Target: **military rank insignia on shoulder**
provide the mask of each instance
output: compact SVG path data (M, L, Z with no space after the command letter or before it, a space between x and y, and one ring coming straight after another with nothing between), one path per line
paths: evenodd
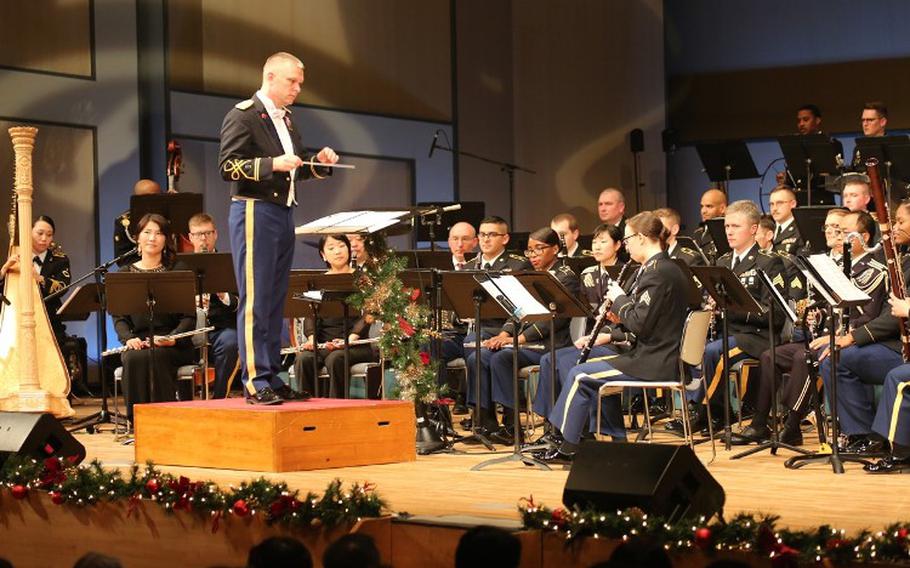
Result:
M254 102L251 98L246 100L242 101L234 105L236 109L242 110L246 110L253 106Z
M565 264L560 264L562 265L557 265L556 270L556 271L566 275L574 275L574 271L569 266Z
M680 253L690 256L695 257L699 256L698 255L698 254L695 250L685 247L680 247Z
M525 257L520 255L509 253L508 256L510 259L522 262L523 262L527 259Z
M759 249L758 254L769 258L772 258L782 253L773 251L767 251Z

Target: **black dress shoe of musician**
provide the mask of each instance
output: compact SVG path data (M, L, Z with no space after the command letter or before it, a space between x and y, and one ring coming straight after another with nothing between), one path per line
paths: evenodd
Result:
M457 415L463 415L467 414L471 411L465 404L460 402L456 402L452 410L452 414Z
M910 473L910 456L902 457L887 456L880 459L875 462L864 465L863 470L869 473L879 474Z
M308 391L298 391L293 389L287 385L283 385L275 391L277 395L286 401L301 401L310 399L312 396Z
M564 465L570 465L574 459L575 454L563 452L560 448L553 448L536 452L531 455L539 461L549 464Z
M801 429L797 426L793 426L786 424L779 435L779 442L793 446L802 446L804 442Z
M472 430L473 424L472 417L468 416L468 417L463 419L459 421L459 424L463 430L469 431Z
M285 401L270 387L265 387L257 391L255 395L247 396L245 401L249 404L260 405L278 405L283 403Z
M737 434L733 434L731 442L734 445L746 445L754 443L760 444L769 440L771 435L770 429L766 426L757 428L750 425Z
M889 451L883 440L864 437L848 445L842 452L843 454L858 457L881 457Z
M499 444L509 446L514 445L515 441L513 430L504 426L491 433L490 440L495 444ZM523 442L523 436L521 432L519 434L519 443Z

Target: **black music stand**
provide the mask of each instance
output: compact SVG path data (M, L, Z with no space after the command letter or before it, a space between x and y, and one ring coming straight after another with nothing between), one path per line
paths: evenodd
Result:
M478 471L495 464L517 461L525 465L544 470L550 470L549 465L535 458L523 455L521 449L520 422L518 408L518 371L519 331L525 323L552 319L551 310L541 304L526 287L521 278L511 274L498 274L486 272L475 275L475 279L485 293L493 299L512 322L514 326L512 349L513 363L513 400L515 405L513 416L514 445L512 453L506 456L487 460L472 467L472 471ZM477 397L479 401L480 394L478 389ZM479 341L474 342L479 345Z
M61 314L68 305L73 305L65 311L72 314L72 320L86 320L89 312L96 311L98 315L99 335L99 343L102 352L107 345L107 304L104 286L102 282L110 267L127 259L136 253L138 249L134 248L121 255L94 268L89 272L70 282L70 284L45 297L45 301L64 295L68 290L75 288L77 290L62 304L56 313ZM107 406L106 374L103 355L99 359L99 369L102 385L102 407L100 411L72 423L69 431L74 431L84 428L90 435L96 431L96 426L107 423L112 423L117 430L119 416L111 416ZM81 287L80 283L90 278L94 277L95 283ZM84 287L85 291L80 293Z
M587 319L594 316L589 307L576 295L569 292L554 275L546 271L525 271L513 273L534 298L549 310L549 339L547 347L552 361L550 376L550 407L555 406L556 369L555 322L557 318L564 318L583 317ZM514 356L513 379L517 388L519 370L517 364L517 350ZM540 447L529 446L521 450L525 452L541 449ZM517 423L519 404L516 398L514 409ZM517 427L515 433L516 443L520 443ZM516 327L516 335L521 333ZM548 428L553 427L547 422ZM543 381L543 376L538 378ZM529 383L526 388L531 388ZM529 407L528 413L532 412Z
M731 180L750 179L760 177L747 146L744 140L728 140L724 141L709 141L696 144L696 150L702 163L704 170L711 182L724 182L724 191L729 194L729 184Z
M475 401L472 422L472 434L461 438L458 442L465 443L472 441L478 441L490 451L495 451L494 446L483 433L480 425L481 417L481 361L480 357L482 338L482 319L505 319L510 315L481 288L474 277L485 274L483 271L463 270L461 271L445 271L438 274L441 284L441 309L450 310L458 317L464 319L473 318L475 334L474 348L475 352Z
M805 455L811 453L800 448L781 442L779 438L779 429L777 395L778 388L777 384L776 349L774 308L767 311L769 315L768 325L770 337L770 362L773 374L771 389L771 439L731 457L731 459L739 459L769 449L772 455L776 455L779 448L787 449L793 452ZM769 292L773 303L795 324L798 318L764 270L758 269L757 274L759 279Z
M825 254L828 250L824 230L825 221L828 213L833 207L821 205L817 206L796 207L792 211L794 221L801 237L804 241L811 254Z
M760 314L764 312L764 308L753 298L730 268L724 266L704 267L689 267L709 295L714 299L722 317L722 357L724 372L723 382L724 386L724 432L723 437L726 450L730 450L732 446L732 438L729 387L730 378L728 312L743 314ZM711 425L710 408L710 401L706 392L706 401L709 429ZM708 372L707 368L703 370L704 374Z
M839 348L836 342L836 333L839 326L838 316L853 307L867 303L871 298L856 288L853 284L833 262L830 258L823 255L816 255L812 257L797 256L795 261L798 267L803 273L808 283L814 287L828 304L829 332L829 356L831 360L830 382L831 386L830 396L832 433L831 438L830 453L819 452L802 456L794 456L785 461L785 468L796 469L810 463L829 463L835 474L844 474L843 462L869 463L858 457L840 455L838 445L839 432L837 394L837 367L839 363Z
M81 286L77 286L73 293L69 295L57 312L63 321L85 321L92 312L97 314L98 319L102 322L99 342L102 346L106 346L106 312L103 300L103 286L99 287L97 283L90 283ZM105 423L112 423L116 430L118 426L125 425L126 421L124 417L116 413L111 415L108 405L108 395L104 357L99 357L99 373L101 377L101 387L102 405L100 411L72 423L67 430L71 432L85 429L90 435L96 432L98 426Z
M711 236L715 246L716 254L715 259L731 251L725 230L725 217L718 217L705 221L706 228Z
M833 197L821 192L813 201L812 191L817 190L824 192L824 186L813 188L814 180L819 179L823 176L833 176L839 173L839 161L843 161L843 149L840 142L823 134L811 134L807 135L791 135L781 136L777 138L788 169L796 186L797 200L804 189L807 195L805 202L799 205L833 204Z
M155 391L154 360L155 346L154 339L154 317L156 313L176 313L189 314L195 311L194 293L195 289L195 275L190 271L181 270L161 272L119 272L109 273L105 279L108 313L117 316L148 312L150 326L149 335L149 399L153 400Z
M884 180L886 187L886 198L891 200L892 180L897 181L905 186L910 180L910 135L891 135L880 137L860 137L855 139L856 151L861 157L862 164L869 158L878 158L878 163L883 165L885 170Z
M203 195L198 193L160 193L162 194L134 195L130 197L130 218L132 222L131 227L138 226L138 222L145 214L154 213L162 215L169 221L172 235L186 234L188 230L188 221L195 214L203 211Z
M203 309L202 294L232 293L236 294L238 290L233 266L231 253L206 252L208 253L181 253L177 255L176 270L190 270L195 274L196 294L198 301L198 308ZM209 365L208 354L209 345L208 340L208 334L204 334L203 351L203 382L205 400L209 399L208 372Z
M450 270L454 268L451 251L445 250L428 250L430 249L416 250L415 249L394 251L396 255L405 258L407 262L406 268L413 269L427 269Z
M318 398L320 394L318 352L319 319L323 317L342 317L345 365L344 386L343 398L348 399L350 392L349 338L350 332L350 311L346 299L357 290L354 284L355 273L335 274L316 273L311 271L291 271L284 312L286 317L312 317L314 322L314 355L313 359L314 381L314 396ZM330 384L329 396L333 395Z
M690 248L698 253L702 261L703 265L709 265L710 263L699 244L691 237L683 235L677 235L676 238L677 246Z
M596 259L592 256L581 256L579 257L559 257L558 262L562 262L571 268L575 274L580 276L583 271L587 268L596 265L597 263Z

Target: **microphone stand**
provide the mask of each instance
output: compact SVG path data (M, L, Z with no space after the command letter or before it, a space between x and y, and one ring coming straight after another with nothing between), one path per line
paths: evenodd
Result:
M107 331L106 326L107 316L105 291L103 283L103 277L113 265L133 255L139 250L137 246L129 251L105 263L101 264L63 288L49 295L45 299L52 299L62 295L67 291L82 282L93 276L97 285L99 304L98 314L99 336L99 344L102 350L107 346ZM100 411L73 422L68 429L71 432L85 429L87 433L94 434L100 424L113 424L115 428L121 425L126 425L125 419L119 415L111 415L109 411L106 372L104 357L99 355L99 372L101 379L102 407Z
M463 156L494 165L499 167L501 171L506 173L508 179L509 199L509 212L510 210L509 222L510 226L514 226L515 220L515 202L514 198L515 172L520 171L531 174L536 174L537 172L528 168L513 163L495 160L481 155L436 144L435 137L431 150L431 155L433 150L437 149L449 152L455 156Z

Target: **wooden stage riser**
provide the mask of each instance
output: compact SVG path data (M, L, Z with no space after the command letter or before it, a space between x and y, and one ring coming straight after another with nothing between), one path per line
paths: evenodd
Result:
M150 460L157 464L247 470L265 472L283 472L414 461L416 457L415 442L415 417L412 403L387 403L381 405L311 410L304 404L289 405L285 410L273 412L250 409L207 409L204 404L190 407L162 405L141 405L136 407L136 460L141 463Z

